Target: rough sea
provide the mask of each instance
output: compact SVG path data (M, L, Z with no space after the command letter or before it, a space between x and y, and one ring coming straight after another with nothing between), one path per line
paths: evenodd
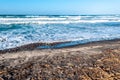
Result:
M82 44L95 41L109 40L116 39L120 39L120 15L88 15L70 16L39 16L15 15L1 15L0 18L0 50L8 49L17 47L33 43L45 43L64 42L70 42L70 44L68 43L64 45L64 44L61 46L70 46L80 44Z

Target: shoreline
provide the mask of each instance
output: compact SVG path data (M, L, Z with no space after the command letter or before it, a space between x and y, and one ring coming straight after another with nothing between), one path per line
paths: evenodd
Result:
M0 50L0 54L9 53L17 52L22 51L28 51L37 50L52 49L58 49L71 48L81 46L93 45L100 44L104 44L108 43L106 44L110 43L110 44L115 42L119 42L120 40L120 39L112 39L110 40L104 40L98 41L94 41L83 43L77 43L76 41L72 41L60 42L46 43L41 43L37 42L39 43L34 43L28 44L13 48L8 49Z
M54 49L55 48L49 49L38 49L35 47L41 44L32 44L20 47L21 48L15 48L10 50L8 49L9 50L0 51L0 60L7 59L16 58L14 59L21 58L26 58L24 57L29 58L31 58L37 56L35 57L39 56L52 55L60 54L61 53L65 54L63 53L68 53L77 52L77 51L82 53L82 55L86 54L87 55L91 55L103 53L101 52L107 49L115 49L120 48L120 39L116 39L114 40L108 40L102 41L92 42L84 44L77 45L75 46L71 46L62 48L58 48ZM60 44L58 43L57 43L55 44Z

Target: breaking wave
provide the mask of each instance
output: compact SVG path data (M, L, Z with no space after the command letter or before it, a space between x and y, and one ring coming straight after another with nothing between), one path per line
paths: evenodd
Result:
M67 23L65 24L74 23L94 23L109 22L120 22L120 17L116 16L56 16L58 17L52 16L53 17L49 16L23 16L25 17L18 16L20 17L16 16L18 17L11 16L8 16L4 17L0 17L0 24L56 24L60 23L64 24Z
M0 50L1 50L18 47L24 45L34 43L45 43L64 42L75 42L73 43L67 44L69 47L69 45L73 45L85 43L93 41L108 40L113 39L120 38L120 16L118 15L100 16L100 15L84 15L80 16L0 16ZM64 46L66 45L65 43Z

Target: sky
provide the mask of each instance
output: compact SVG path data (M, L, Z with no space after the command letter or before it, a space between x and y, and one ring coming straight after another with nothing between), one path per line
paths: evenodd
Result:
M120 0L0 0L0 14L26 14L43 15L76 15L93 14L120 14Z

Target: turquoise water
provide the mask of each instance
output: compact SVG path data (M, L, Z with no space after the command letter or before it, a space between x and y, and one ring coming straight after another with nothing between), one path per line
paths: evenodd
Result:
M89 42L94 41L108 40L115 39L119 39L120 37L120 16L118 15L92 15L74 16L24 16L26 15L20 16L21 15L15 16L9 16L3 15L5 16L0 16L0 50L1 50L18 47L24 45L33 43L37 43L37 42L41 43L45 43L64 42L69 41L71 42L70 44L68 43L67 45L75 45ZM75 43L71 44L73 42ZM64 46L63 43L62 46ZM64 45L66 46L66 44Z

